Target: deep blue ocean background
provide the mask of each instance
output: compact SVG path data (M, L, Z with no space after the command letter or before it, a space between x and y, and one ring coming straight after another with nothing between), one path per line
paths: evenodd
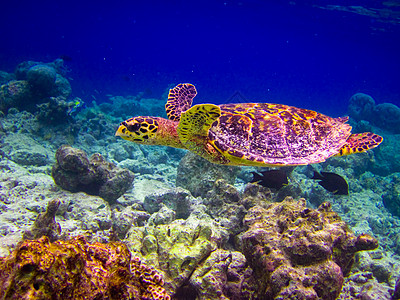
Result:
M19 62L29 60L49 62L59 57L65 58L65 64L70 71L67 76L72 85L73 96L77 96L89 103L95 98L98 104L108 100L107 95L134 95L143 91L145 97L160 98L167 88L182 82L189 82L195 84L199 93L194 103L208 102L217 103L227 102L238 90L248 102L264 102L283 103L317 110L334 116L346 114L348 99L358 91L371 95L378 103L389 102L400 105L400 34L399 1L358 1L218 1L80 1L9 1L3 4L0 13L1 40L0 45L0 69L11 73Z

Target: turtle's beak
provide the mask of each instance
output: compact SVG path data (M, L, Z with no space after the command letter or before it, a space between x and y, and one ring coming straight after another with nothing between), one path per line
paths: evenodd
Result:
M126 126L122 125L120 125L115 134L115 136L121 136L119 137L124 138L128 136L128 135L123 132L126 132L127 128L126 130Z

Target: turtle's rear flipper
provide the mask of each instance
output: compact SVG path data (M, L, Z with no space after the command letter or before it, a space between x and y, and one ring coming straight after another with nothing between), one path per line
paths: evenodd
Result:
M220 117L221 113L220 109L218 106L211 104L202 104L194 106L182 114L180 120L179 124L177 129L179 137L182 143L188 147L188 149L192 150L193 145L188 145L194 142L196 145L196 141L203 140L202 144L206 140L208 135L208 131L213 123Z
M366 133L352 134L350 135L346 142L338 152L337 156L342 156L351 154L364 152L368 150L372 149L376 147L383 141L382 137L376 134L369 132L364 132Z

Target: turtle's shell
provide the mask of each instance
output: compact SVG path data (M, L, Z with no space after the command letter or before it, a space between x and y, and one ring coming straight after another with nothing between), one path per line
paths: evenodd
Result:
M254 165L264 164L271 165L300 165L321 162L336 154L345 143L350 134L351 126L345 123L349 118L332 118L317 112L285 105L264 103L246 103L242 104L230 104L220 105L221 115L219 119L212 124L208 134L209 141L227 158L238 163L254 162Z

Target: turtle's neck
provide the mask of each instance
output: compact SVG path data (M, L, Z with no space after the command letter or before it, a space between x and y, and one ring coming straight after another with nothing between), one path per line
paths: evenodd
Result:
M177 129L179 122L170 120L168 119L160 118L156 118L157 121L159 126L158 126L156 142L159 145L167 146L176 148L180 148L185 149L180 140L177 131Z

